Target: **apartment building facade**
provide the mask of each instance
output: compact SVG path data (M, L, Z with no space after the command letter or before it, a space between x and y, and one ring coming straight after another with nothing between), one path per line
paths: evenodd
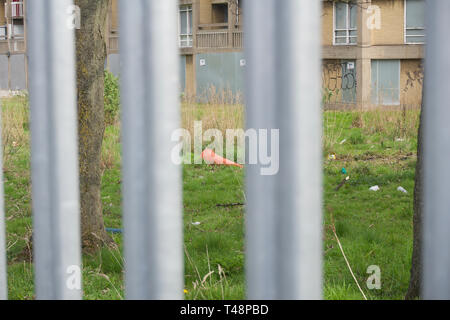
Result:
M382 105L419 107L421 103L425 33L425 0L357 0L351 1L317 0L323 2L322 27L323 60L322 73L324 103L329 106L367 107ZM180 55L180 87L185 96L205 100L213 91L239 98L244 90L244 74L247 61L244 55L243 12L245 0L179 0L178 22ZM0 88L26 89L26 22L23 18L26 14L26 1L10 0L0 0ZM119 75L119 35L118 0L112 0L108 22L109 31L107 36L108 58L104 66L115 74ZM22 3L22 9L17 9L17 3Z
M7 0L0 0L0 90L5 89L18 90L27 88L27 69L26 46L26 18L25 20L26 4L24 1Z

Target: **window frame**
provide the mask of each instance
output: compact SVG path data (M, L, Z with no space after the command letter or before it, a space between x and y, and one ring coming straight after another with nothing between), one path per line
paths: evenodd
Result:
M404 44L411 45L424 45L426 42L426 35L425 33L426 29L425 27L421 28L408 28L407 25L407 1L409 0L404 0ZM420 35L408 36L407 33L408 30L422 30L424 31L424 35ZM424 39L423 42L408 42L408 37L421 37ZM424 1L426 0L421 0Z
M180 5L178 11L178 39L179 47L182 48L192 48L193 46L193 24L191 20L191 15L193 19L193 17L192 4L187 4L183 5ZM188 33L181 33L181 27L182 29L181 20L181 15L182 13L186 13L186 25Z
M346 5L346 29L337 29L336 26L337 21L336 12L336 8L337 2L333 2L333 45L338 46L356 46L358 42L358 29L357 25L354 29L350 28L350 9L351 3L344 3L342 2L340 3ZM339 31L345 31L347 35L343 36L337 36L335 33ZM347 42L343 43L337 43L336 40L338 38L345 38ZM350 39L355 37L356 41L357 42L351 44ZM356 31L356 36L351 36L350 33L352 31Z
M372 100L371 102L373 105L386 106L400 106L401 104L401 89L400 91L401 83L401 68L402 60L400 59L372 59L371 62L371 74L373 74L373 70L372 65L373 65L373 61L377 61L377 95L376 93L377 100L375 104ZM399 86L398 91L398 102L391 103L387 103L378 101L379 97L379 89L378 91L379 85L378 87L379 81L379 62L381 61L398 61L398 82ZM373 90L376 88L372 88L372 83L371 85L371 90Z

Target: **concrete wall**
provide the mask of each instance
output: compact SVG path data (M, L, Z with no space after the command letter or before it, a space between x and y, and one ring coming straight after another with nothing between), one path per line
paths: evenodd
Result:
M118 54L109 54L107 60L107 62L106 69L112 73L117 77L119 76L120 72L120 55Z
M120 75L120 54L109 54L105 66L105 68L117 77L121 76ZM179 75L180 79L180 92L184 92L186 89L186 74L188 70L189 72L189 68L186 64L186 56L182 55L180 55L180 71ZM2 66L2 61L0 58L0 69ZM6 74L7 72L7 67L6 69ZM0 80L1 82L1 77Z
M212 22L212 9L211 0L200 0L199 9L199 23L202 24L211 24Z
M179 65L180 71L179 75L180 87L180 92L185 92L186 90L186 56L184 55L180 55L180 61Z
M350 104L352 105L356 103L356 88L357 90L356 64L356 60L333 60L329 59L327 60L323 60L322 67L322 85L325 104ZM353 64L353 69L351 68Z
M371 34L372 38L372 45L379 45L402 44L404 43L404 0L372 0L372 5L376 5L380 7L381 11L381 29L379 30L374 29Z
M112 0L111 5L111 15L110 17L111 29L116 30L118 30L119 26L118 9L118 1L116 0Z
M19 54L15 55L11 55L10 59L11 69L11 89L14 90L19 90L26 89L26 82L25 59L25 55L23 54Z
M7 89L16 90L21 90L26 89L26 82L25 59L25 54L12 54L9 59L6 55L0 55L0 89L7 90ZM10 73L10 78L11 86L12 87L8 88L8 64L9 62Z
M186 96L190 99L195 98L196 94L195 66L194 57L193 55L187 55L186 57L185 72L185 92Z
M401 63L400 86L400 103L409 107L420 107L422 100L422 90L424 74L423 64L422 60L402 60Z
M0 89L8 89L8 57L5 55L0 55Z
M330 46L333 45L333 4L329 2L324 2L323 4L322 25L322 44Z
M196 57L196 85L197 96L203 99L209 97L208 91L214 86L218 93L225 91L235 96L242 94L244 90L244 70L245 66L241 66L241 61L245 61L243 52L231 52L229 53L219 53L197 54ZM200 60L205 61L205 65L201 65Z
M5 0L0 0L0 25L4 25L6 24L5 11Z

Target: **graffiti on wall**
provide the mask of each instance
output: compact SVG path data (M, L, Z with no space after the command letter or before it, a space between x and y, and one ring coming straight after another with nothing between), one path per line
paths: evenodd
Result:
M332 92L336 93L341 90L348 90L355 89L357 85L356 76L353 62L353 69L349 69L348 66L349 62L324 62L322 66L322 83L324 88Z
M406 93L410 89L412 89L418 86L419 86L420 89L423 85L424 74L424 70L423 63L420 63L416 68L415 70L406 72L406 78L407 76L406 84L403 90Z
M322 65L322 75L323 97L323 103L356 103L356 91L357 83L355 65L355 61L324 61Z

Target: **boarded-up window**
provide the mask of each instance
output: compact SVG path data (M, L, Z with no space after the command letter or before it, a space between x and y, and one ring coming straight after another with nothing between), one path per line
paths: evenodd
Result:
M405 0L405 43L425 43L425 0Z
M372 60L371 66L372 88L372 103L379 105L400 105L400 60Z

